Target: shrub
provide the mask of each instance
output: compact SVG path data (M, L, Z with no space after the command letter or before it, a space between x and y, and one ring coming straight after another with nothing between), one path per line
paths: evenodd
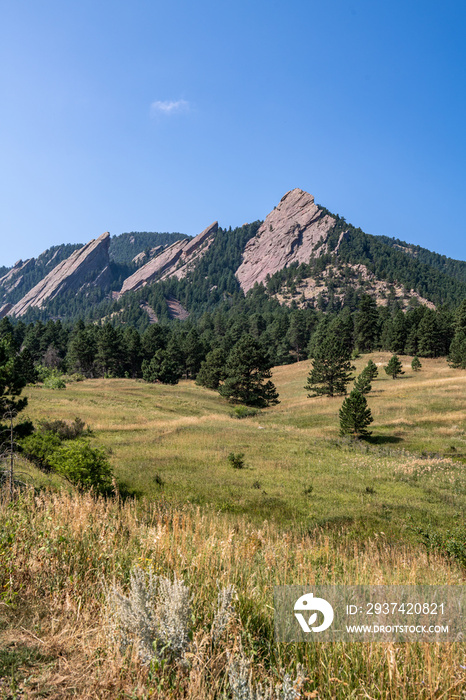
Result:
M258 412L256 409L250 408L242 405L237 407L236 407L232 413L231 412L229 416L240 419L256 416Z
M235 453L231 452L228 456L228 459L233 468L240 469L244 468L244 453Z
M50 460L55 451L61 446L61 440L59 436L51 432L36 432L31 435L20 440L19 445L26 458L33 462L40 470L48 472L52 468Z
M64 420L43 420L39 421L39 429L41 433L51 432L56 435L62 440L66 440L75 439L84 435L90 435L92 432L90 428L85 426L85 422L80 418L76 417L73 422L68 422Z
M457 560L464 568L466 565L466 527L462 524L445 532L441 532L430 526L426 529L422 528L417 529L417 533L421 538L423 543L428 551L433 550L437 550L446 555Z
M301 689L305 681L305 674L301 665L299 663L296 671L296 675L294 679L287 673L282 670L280 674L282 678L281 688L277 687L274 692L271 688L264 688L261 683L254 684L252 675L251 662L244 654L241 648L240 653L235 656L230 662L228 673L230 688L233 700L298 700L301 696ZM313 697L313 693L308 696Z
M63 378L65 376L59 370L50 368L40 365L37 369L37 375L38 381L43 383L46 388L56 389L60 389L67 388Z
M127 597L114 585L107 593L107 603L113 623L113 631L123 653L130 645L137 644L140 659L145 663L182 660L190 646L192 638L191 594L189 588L175 576L173 582L168 578L155 575L152 570L146 570L138 566L130 571L130 585ZM210 639L214 645L223 635L234 612L233 603L236 593L233 584L218 590L217 607L210 630Z
M61 376L57 374L53 374L43 380L44 387L51 389L57 390L66 388L66 385Z
M415 356L412 361L411 364L413 371L418 371L421 369L422 365L418 357L416 356Z
M112 486L113 472L103 448L92 448L88 443L81 440L76 440L59 446L49 457L49 462L52 468L76 486L87 489L91 488L102 494L109 493Z

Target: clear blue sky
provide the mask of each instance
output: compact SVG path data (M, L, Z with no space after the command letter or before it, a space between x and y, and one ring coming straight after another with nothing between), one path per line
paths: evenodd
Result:
M392 235L459 259L466 259L466 41L466 1L394 0L295 0L274 3L269 0L171 0L0 0L0 179L0 265L10 265L61 242L85 242L108 230L114 235L131 230L179 231L194 235L216 219L226 228L265 217L286 191L298 186L312 193L318 202L369 233Z

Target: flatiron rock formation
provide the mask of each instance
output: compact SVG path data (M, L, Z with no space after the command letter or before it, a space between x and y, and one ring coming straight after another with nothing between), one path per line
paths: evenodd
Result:
M83 280L89 281L93 278L93 283L102 284L106 281L109 270L109 256L108 252L110 239L110 234L107 232L75 251L65 260L60 263L34 287L18 302L10 310L9 315L18 317L24 315L30 307L41 307L48 301L53 299L60 293L71 290L77 290L83 287Z
M214 222L202 232L192 239L177 241L141 267L132 275L125 280L121 289L121 294L136 290L157 279L165 279L172 276L183 278L187 273L200 259L205 253L213 241L218 228L218 222Z
M325 242L335 222L333 218L322 211L314 202L314 197L300 189L296 188L285 194L276 208L270 212L256 234L246 245L242 262L236 273L241 286L246 293L256 282L265 283L266 277L294 263L308 263L311 257L321 256L326 250Z
M25 261L19 260L4 276L0 277L0 288L3 293L12 291L22 283L24 273L34 266L35 261L33 257Z

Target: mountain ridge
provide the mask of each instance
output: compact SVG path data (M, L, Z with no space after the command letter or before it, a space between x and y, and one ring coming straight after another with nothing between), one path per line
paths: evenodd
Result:
M256 285L262 285L270 296L284 303L331 308L351 303L350 298L366 291L382 303L383 298L398 299L402 309L409 303L431 305L457 303L466 296L466 264L392 238L367 234L316 203L313 196L297 187L286 193L264 221L229 230L221 229L216 221L193 238L180 234L145 234L143 251L136 232L120 235L121 250L118 262L109 255L111 240L108 233L85 245L75 244L68 257L63 257L67 247L59 246L47 253L47 264L38 269L35 259L20 261L0 278L0 316L35 318L100 317L124 319L124 308L151 307L155 318L164 317L169 298L177 300L188 312L214 307L232 295L251 293ZM31 270L42 277L28 289L24 281ZM306 289L322 284L317 295L307 294ZM157 245L157 236L165 236L164 243ZM96 246L98 252L93 260L89 257ZM284 284L288 288L285 295L281 290Z

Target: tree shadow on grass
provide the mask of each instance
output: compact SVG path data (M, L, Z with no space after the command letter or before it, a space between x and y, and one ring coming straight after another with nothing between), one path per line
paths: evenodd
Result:
M397 444L403 441L403 438L395 436L372 435L364 438L364 441L372 445L396 444Z

